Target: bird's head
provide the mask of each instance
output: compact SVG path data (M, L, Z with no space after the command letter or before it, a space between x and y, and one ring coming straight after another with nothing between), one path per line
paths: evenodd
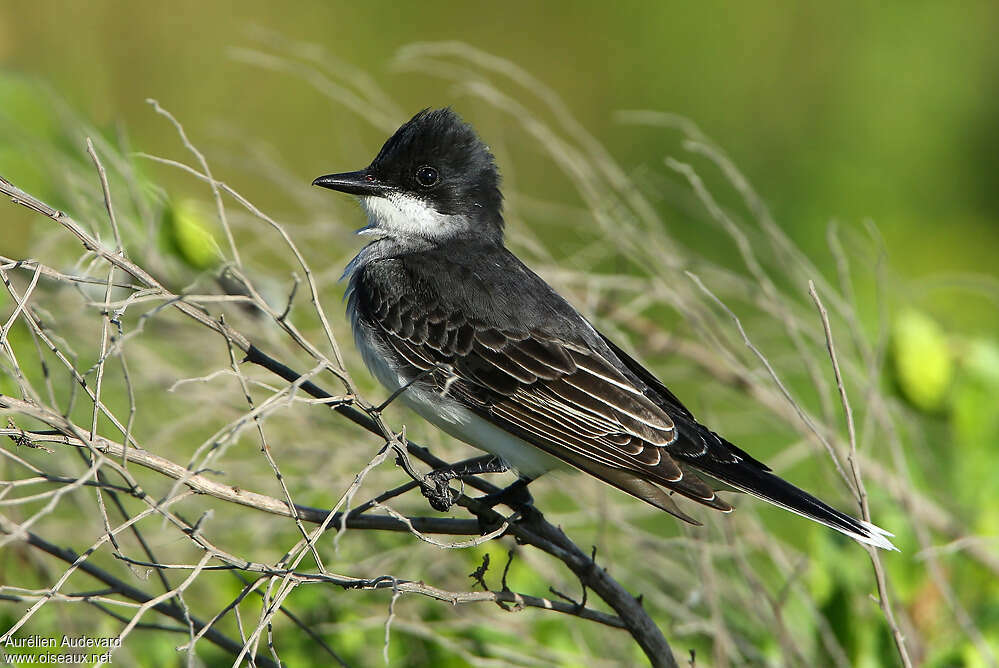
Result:
M359 171L320 176L312 184L358 196L370 222L364 232L401 238L414 237L435 243L453 239L477 240L503 243L502 196L499 187L499 174L491 152L479 138L474 129L449 108L421 111L392 135L369 166Z

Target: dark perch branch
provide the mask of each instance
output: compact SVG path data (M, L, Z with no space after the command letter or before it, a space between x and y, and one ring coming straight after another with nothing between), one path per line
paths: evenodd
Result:
M661 631L644 610L639 601L581 550L559 529L538 515L512 526L508 530L524 543L534 546L565 563L581 581L615 610L629 632L645 653L653 666L671 668L678 666L670 647ZM105 248L70 217L22 191L0 177L0 192L10 196L14 202L52 219L62 225L79 239L83 246L133 277L146 287L160 290L164 296L171 296L170 292L150 274L122 256ZM289 367L265 354L250 343L247 337L227 324L214 319L203 309L186 302L179 296L172 296L171 305L200 323L221 334L246 354L246 361L259 365L293 383L301 376ZM349 405L335 403L330 407L351 421L382 438L385 434L371 416ZM482 508L472 499L462 498L459 503L487 521L498 523L503 519L494 511ZM423 447L407 443L407 449L415 457L435 468L447 465ZM307 380L300 385L305 392L318 399L330 399L334 396ZM486 493L498 491L494 485L474 477L466 479L466 483Z

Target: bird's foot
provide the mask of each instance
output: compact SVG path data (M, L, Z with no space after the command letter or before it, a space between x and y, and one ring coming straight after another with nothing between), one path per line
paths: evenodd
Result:
M459 493L449 487L449 481L457 478L488 473L501 473L507 471L508 467L504 461L498 457L491 455L485 455L434 470L426 475L421 486L422 492L436 511L447 512L456 503Z
M453 477L449 471L431 471L424 478L421 490L433 508L440 512L448 512L456 503L459 493L449 487L449 482Z

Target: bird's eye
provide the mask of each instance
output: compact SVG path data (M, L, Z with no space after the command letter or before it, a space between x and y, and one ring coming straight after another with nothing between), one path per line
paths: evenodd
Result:
M416 172L415 177L418 183L423 187L428 188L434 186L439 182L440 178L438 171L434 167L428 166L421 166Z

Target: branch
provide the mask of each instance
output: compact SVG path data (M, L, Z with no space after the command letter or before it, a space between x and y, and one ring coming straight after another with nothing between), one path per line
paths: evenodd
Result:
M21 536L26 543L69 564L77 564L77 568L107 585L116 593L142 604L148 604L155 598L133 587L87 561L81 561L79 555L67 548L62 548L48 542L32 532L24 530L4 517L0 515L0 531L7 534L15 534ZM205 623L198 619L186 615L179 605L164 600L151 605L152 609L181 623L186 627L189 621L199 630L204 629ZM235 655L240 652L242 645L213 629L209 628L203 634L210 642ZM277 668L277 664L265 657L254 657L259 665Z
M128 461L154 471L175 480L183 480L183 484L198 493L279 516L294 517L286 501L219 482L200 474L192 473L189 469L141 448L127 448ZM479 535L479 524L476 520L432 517L408 517L404 520L391 517L363 514L355 511L346 514L347 528L404 532L410 532L409 525L422 533L457 535ZM22 440L23 444L51 443L86 449L90 448L83 440L59 433L5 428L0 430L0 435ZM92 443L95 450L116 459L121 459L127 451L122 444L97 436ZM297 504L295 509L299 518L310 523L320 524L327 521L330 511ZM29 403L0 394L0 408L27 415L38 415ZM330 525L338 527L343 513L335 513ZM55 482L73 479L54 477ZM128 492L125 488L118 486L113 489Z
M809 292L819 312L825 335L827 348L833 369L847 424L850 451L847 458L853 477L863 520L869 523L871 518L866 490L861 476L857 454L856 435L853 416L835 349L828 314L816 290L813 282L809 280ZM904 667L909 668L913 665L905 643L905 638L896 620L888 590L884 569L877 548L869 545L863 545L870 556L875 574L879 597L879 604L891 631L894 642Z

